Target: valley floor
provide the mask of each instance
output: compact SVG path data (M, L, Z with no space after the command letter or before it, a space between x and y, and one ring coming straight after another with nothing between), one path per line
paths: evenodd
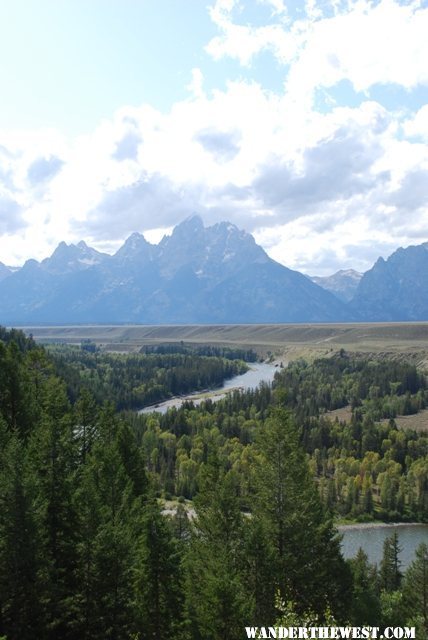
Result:
M231 346L239 345L251 347L264 357L275 354L291 360L303 357L308 358L328 356L342 349L349 351L388 357L403 355L421 366L428 366L428 323L351 323L349 324L268 324L222 325L80 325L54 326L30 326L22 327L27 334L32 334L36 341L44 343L57 343L78 344L83 340L91 340L104 349L110 351L126 352L139 351L143 345L154 345L167 342L173 343L208 344Z

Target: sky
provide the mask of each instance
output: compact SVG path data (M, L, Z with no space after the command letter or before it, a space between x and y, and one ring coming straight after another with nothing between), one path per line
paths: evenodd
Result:
M310 275L328 275L342 268L367 271L379 256L387 257L399 247L428 241L428 1L306 0L23 0L0 0L0 262L14 266L50 255L60 241L75 243L82 239L99 250L113 253L134 230L155 243L188 215L199 214L207 226L226 219L252 234L274 260Z

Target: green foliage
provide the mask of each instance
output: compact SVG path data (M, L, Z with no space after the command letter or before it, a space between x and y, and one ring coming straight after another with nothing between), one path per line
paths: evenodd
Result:
M139 409L145 406L154 404L174 395L185 394L198 390L220 386L224 380L247 370L247 366L242 360L232 360L220 357L199 356L187 353L125 354L114 354L63 346L50 348L59 373L66 381L70 397L74 400L78 397L80 386L84 385L94 396L100 404L108 397L118 409Z
M425 635L428 633L428 548L425 543L421 543L416 551L416 557L409 567L406 573L403 586L403 597L407 610L407 614L410 618L418 620L422 625Z
M23 445L15 434L5 434L5 424L0 422L0 427L2 444L0 454L0 585L1 619L3 628L11 638L33 639L41 630L42 624L39 594L42 587L41 574L41 539L34 507L34 496L33 479L29 470L26 453Z
M400 570L400 561L399 556L401 552L397 532L395 532L390 536L385 539L383 547L383 557L380 566L379 576L381 588L388 592L396 591L399 590L402 578L402 574Z
M265 522L273 554L276 571L275 583L282 598L296 602L301 612L310 609L320 613L328 607L334 607L338 614L342 614L348 602L351 583L349 571L340 554L339 541L330 521L325 515L306 461L305 454L299 443L299 434L291 415L283 410L276 410L261 432L258 446L260 454L255 467L256 471L254 505L254 515Z
M241 512L237 491L238 487L235 474L231 472L224 474L220 471L217 458L213 457L204 468L201 492L195 501L196 515L193 532L186 561L187 577L186 587L187 597L186 605L189 631L196 637L217 640L226 637L234 640L242 637L242 621L251 617L252 601L248 598L244 576L245 563L244 530L244 517Z
M141 531L138 543L138 557L134 567L133 574L135 597L134 606L136 620L135 624L141 638L157 638L161 640L166 640L178 634L183 624L183 613L184 589L181 561L178 540L174 538L173 534L156 501L152 499L148 504L142 518Z
M220 358L224 358L232 360L242 360L246 362L257 362L257 353L251 349L234 348L221 346L205 345L198 345L184 344L182 341L180 344L174 343L169 344L149 345L143 346L140 353L151 354L187 354L199 356L204 356Z
M387 591L383 590L380 594L380 601L381 613L378 622L380 621L383 626L397 627L403 625L405 620L406 626L415 626L412 621L409 625L408 611L405 604L402 591ZM420 638L424 637L418 633L415 637Z
M410 365L353 358L345 353L310 365L299 362L278 373L273 393L268 384L247 393L235 392L215 404L209 400L196 407L189 403L164 415L117 414L117 407L133 407L177 393L216 384L245 367L232 357L252 358L252 354L208 347L197 351L187 346L157 348L151 353L122 356L84 349L56 348L52 357L18 331L0 330L0 634L11 640L119 640L175 637L179 640L241 638L244 625L292 625L329 623L416 625L422 638L426 635L427 549L422 547L401 582L398 539L387 541L379 576L361 551L349 564L340 556L340 540L330 520L333 513L360 518L428 519L428 439L425 434L399 430L393 419L398 411L417 411L426 401L425 377ZM354 408L349 423L330 420L325 410L349 404ZM165 516L158 496L180 496L174 515Z
M370 565L366 554L360 547L355 558L349 561L351 569L353 581L352 606L350 620L353 625L368 625L375 626L379 624L381 612L379 599L377 591L377 581L376 568Z
M351 404L355 409L363 405L365 413L370 412L375 419L394 417L398 414L414 413L425 406L427 382L425 376L418 371L414 365L393 360L370 360L349 355L343 351L331 358L319 359L310 365L302 361L294 362L278 373L276 385L278 390L286 389L286 405L294 409L299 417L315 416L324 411L331 410Z
M278 593L276 600L276 607L280 615L275 622L275 627L322 627L329 627L338 626L337 620L328 608L321 614L315 613L311 608L302 613L297 612L299 608L294 601L283 601Z

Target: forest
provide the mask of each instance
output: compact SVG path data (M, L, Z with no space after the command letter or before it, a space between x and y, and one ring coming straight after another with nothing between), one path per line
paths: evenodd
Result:
M217 403L208 399L196 408L190 401L164 414L139 415L132 409L187 390L210 387L245 369L253 354L163 348L140 354L102 354L86 346L42 348L20 331L0 329L0 637L10 640L145 639L212 640L244 638L245 627L313 623L417 627L417 638L426 638L428 629L428 549L422 544L406 573L401 570L399 540L393 536L386 540L381 565L371 566L362 550L350 562L343 559L335 523L339 518L428 522L428 441L425 433L398 429L394 417L423 410L428 402L426 374L407 362L371 359L343 352L310 364L299 360L278 371L273 386L263 385L251 392L236 391ZM348 406L352 412L349 423L330 418L329 411ZM165 512L165 500L174 499L175 509Z
M80 348L71 346L51 347L50 352L59 375L66 380L68 395L75 400L82 385L90 391L98 403L102 403L105 399L111 400L117 409L137 409L157 403L170 397L218 387L224 380L249 370L243 359L254 360L255 352L224 349L220 350L180 348L168 346L145 350L141 353L125 355L101 352L95 349L95 344L84 340Z

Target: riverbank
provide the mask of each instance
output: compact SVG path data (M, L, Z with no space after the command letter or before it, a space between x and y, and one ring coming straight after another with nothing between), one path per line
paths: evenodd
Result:
M221 400L229 394L235 391L243 391L257 388L262 381L270 384L273 380L275 373L280 367L280 363L264 363L253 363L249 364L249 369L244 373L225 380L222 386L212 390L198 391L182 396L175 397L148 407L141 408L138 412L140 414L146 414L155 412L164 413L172 407L179 408L186 402L193 402L196 406L209 399L215 402Z
M359 530L379 528L393 528L419 526L428 526L427 523L415 522L388 522L372 521L370 522L357 523L341 524L335 524L336 528L340 531L345 530Z
M228 394L236 390L243 390L243 387L234 387L225 392L224 393L223 388L212 390L204 390L181 396L174 396L170 399L153 404L138 410L138 414L157 412L165 408L166 410L175 406L184 404L186 402L193 402L196 406L207 399L212 399L219 400L223 398Z

